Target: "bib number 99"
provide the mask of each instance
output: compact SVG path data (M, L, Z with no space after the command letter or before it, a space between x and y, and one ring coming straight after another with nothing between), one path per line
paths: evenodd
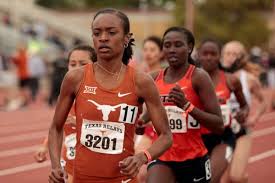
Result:
M169 121L170 129L173 130L177 129L178 130L182 129L183 125L182 127L182 121L183 120L179 119L174 120L176 119L170 119Z

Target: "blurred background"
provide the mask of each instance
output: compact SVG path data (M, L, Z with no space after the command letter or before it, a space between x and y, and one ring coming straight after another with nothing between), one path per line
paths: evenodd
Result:
M36 59L40 61L31 61L27 63L34 63L40 68L33 73L36 80L31 88L31 91L34 98L41 93L46 97L49 93L48 81L50 76L55 68L54 63L66 56L66 51L70 50L73 46L82 43L92 44L90 27L93 15L98 9L106 7L112 7L120 9L127 13L131 22L131 30L134 34L136 41L135 53L134 57L138 61L142 59L141 54L141 48L144 39L151 35L161 36L166 28L173 25L182 25L193 31L196 38L197 44L202 38L209 37L214 37L224 43L233 39L243 42L251 53L264 58L255 60L268 69L268 55L272 53L275 49L275 0L249 0L235 1L203 0L118 0L114 3L110 0L57 0L11 0L0 2L0 19L1 17L0 38L1 72L5 72L5 76L1 76L2 88L6 85L11 86L15 85L17 77L23 77L16 74L16 69L22 69L20 65L14 63L15 57L19 50L25 50L28 55L28 60ZM7 106L7 110L12 110L20 105L26 105L26 103L15 102ZM2 106L7 104L9 98L1 97L1 102ZM267 81L263 79L264 84L268 85Z
M262 84L266 90L266 97L270 97L270 111L272 107L271 98L273 91L271 87L275 81L274 75L269 76L269 71L274 73L275 67L275 0L154 0L48 0L0 0L0 7L0 128L0 142L1 146L0 153L0 182L20 182L18 177L24 176L28 178L22 182L47 182L49 160L42 164L34 164L32 155L47 132L53 113L57 91L52 91L52 83L57 79L62 78L67 71L67 52L76 45L83 43L92 45L91 34L91 22L94 14L98 9L107 7L118 8L127 14L131 23L131 31L134 35L136 42L134 58L138 63L142 61L142 51L143 41L147 36L155 35L160 37L169 26L176 25L184 26L191 30L194 34L198 45L201 39L207 37L213 37L224 43L231 40L238 40L244 43L251 56L251 61L258 64L264 68L264 72L260 77ZM18 85L18 81L29 77L31 84L27 91L22 91ZM34 172L28 179L29 171ZM41 176L46 177L45 181L41 181ZM3 161L10 158L16 161ZM267 119L274 119L275 114Z
M82 43L92 44L90 27L93 15L98 9L106 7L112 7L120 9L127 13L131 22L131 30L134 34L136 41L135 53L134 57L138 61L142 59L141 54L141 48L144 39L151 35L161 36L166 28L172 25L182 25L193 31L197 42L206 37L214 37L223 43L234 39L243 42L247 48L251 53L264 59L255 59L268 70L269 62L269 56L275 49L275 0L244 0L240 1L198 0L116 0L114 4L112 0L57 0L11 0L0 2L0 38L1 72L5 72L4 76L1 74L0 81L1 90L11 86L15 85L17 77L23 77L19 75L16 75L16 71L20 66L13 61L20 48L24 48L28 55L31 54L28 60L32 60L33 55L37 61L33 62L40 68L34 73L36 81L31 91L35 98L37 94L43 94L45 98L49 93L48 81L50 76L55 68L54 63L66 56L66 51L70 50L73 46ZM7 106L7 110L12 110L20 105L26 105L25 103L21 104L15 102ZM8 98L1 96L0 104L6 106ZM264 77L263 84L268 85L267 81ZM14 97L16 94L8 93Z

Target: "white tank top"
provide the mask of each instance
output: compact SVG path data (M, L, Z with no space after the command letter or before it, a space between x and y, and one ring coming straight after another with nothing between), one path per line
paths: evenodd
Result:
M248 83L247 71L243 70L240 71L240 75L239 77L242 87L243 92L246 100L249 106L251 103L251 95ZM234 113L239 109L239 103L238 103L236 98L234 94L232 92L230 99L230 103L232 110L233 114Z

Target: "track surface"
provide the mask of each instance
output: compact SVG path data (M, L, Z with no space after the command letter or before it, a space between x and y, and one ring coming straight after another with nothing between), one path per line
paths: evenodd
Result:
M44 138L47 135L49 126L53 115L54 110L49 108L45 105L41 104L36 104L20 110L11 112L0 112L0 183L44 183L48 182L48 176L50 169L50 163L49 161L39 164L34 161L33 154ZM249 179L249 183L275 182L275 173L274 169L275 159L275 112L271 112L269 111L263 116L253 132L253 145L248 169ZM266 91L266 96L270 97L271 91Z

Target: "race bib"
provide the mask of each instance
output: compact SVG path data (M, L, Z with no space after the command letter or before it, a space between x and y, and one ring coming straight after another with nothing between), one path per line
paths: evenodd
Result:
M129 105L125 104L121 104L119 120L121 122L132 124L134 124L136 120L138 112L138 107L136 106Z
M196 120L190 115L188 115L188 129L200 129L200 123Z
M76 138L76 133L72 133L74 134L71 134L65 137L64 144L65 142L66 152L66 157L70 160L76 159L75 158L75 154Z
M222 115L224 126L228 126L230 123L230 117L231 109L229 105L230 104L225 104L220 106L221 108Z
M174 133L185 133L187 132L186 123L186 116L183 110L180 108L176 106L165 106L165 108L168 118L170 128L173 134Z
M83 120L83 121L81 133L81 138L80 140L81 144L88 148L90 150L94 152L102 153L107 154L118 154L122 153L123 149L124 136L125 132L125 126L123 123L99 121L91 121L84 119Z

